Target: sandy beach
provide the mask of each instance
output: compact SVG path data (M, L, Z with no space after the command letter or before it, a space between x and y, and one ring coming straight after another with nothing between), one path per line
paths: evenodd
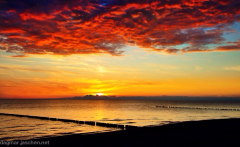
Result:
M91 147L95 146L110 147L116 146L118 147L143 146L218 146L237 146L240 142L239 138L240 132L240 128L239 126L240 122L240 118L233 118L231 119L205 120L201 121L192 121L170 124L162 126L148 127L135 128L127 130L94 134L78 134L47 138L41 139L36 139L31 141L49 141L49 146L70 146Z

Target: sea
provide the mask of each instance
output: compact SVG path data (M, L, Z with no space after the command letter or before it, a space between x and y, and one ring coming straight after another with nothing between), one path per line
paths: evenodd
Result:
M139 127L161 125L186 121L193 121L213 119L240 118L240 102L225 102L219 101L215 102L201 101L176 101L142 100L69 100L65 99L59 100L28 100L0 100L0 113L15 114L46 117L64 119L68 119L82 121L91 121L112 124L137 126ZM119 130L121 128L82 124L70 122L55 121L24 117L0 115L0 140L10 141L13 140L29 140L39 138L45 138L49 137L84 133L84 134L93 133L99 133Z

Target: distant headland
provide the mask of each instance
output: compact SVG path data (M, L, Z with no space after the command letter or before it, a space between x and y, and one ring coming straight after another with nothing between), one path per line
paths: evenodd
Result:
M90 95L80 96L76 96L70 99L84 99L88 100L93 99L93 100L100 99L105 99L103 100L108 99L112 99L117 97L114 95L109 96L101 95L95 94L97 95Z

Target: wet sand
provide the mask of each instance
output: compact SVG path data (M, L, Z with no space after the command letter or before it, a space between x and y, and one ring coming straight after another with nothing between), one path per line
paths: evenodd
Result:
M36 139L33 141L49 141L51 146L68 146L91 147L95 146L110 147L116 147L151 146L218 146L238 146L240 143L240 118L233 118L231 119L208 120L198 121L191 121L172 124L162 126L148 127L144 127L126 130L94 134L78 134L62 136L40 139Z

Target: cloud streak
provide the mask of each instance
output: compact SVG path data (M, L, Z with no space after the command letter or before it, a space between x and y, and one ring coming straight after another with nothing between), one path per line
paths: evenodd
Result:
M240 71L240 66L235 66L231 67L224 67L224 70L229 70Z
M0 50L17 54L13 57L24 57L24 54L60 54L64 55L77 54L100 54L105 53L118 56L123 54L123 47L129 45L136 45L143 48L147 48L153 51L161 51L172 54L179 52L185 53L190 52L225 51L234 51L239 50L239 44L224 46L222 45L226 39L222 37L225 32L234 32L229 27L232 23L240 21L240 7L239 9L240 2L237 0L231 0L227 1L223 0L201 1L183 0L176 1L174 0L165 0L161 1L153 0L143 0L139 1L135 0L128 1L116 0L93 0L89 1L77 0L64 0L60 1L54 0L23 0L19 1L9 0L0 0ZM187 44L191 47L179 49L174 48L174 46ZM206 48L207 45L218 45L218 47L213 49Z
M33 72L48 73L54 73L59 74L63 73L68 74L77 74L77 75L80 73L67 71L57 70L51 70L36 68L32 68L20 66L11 66L1 65L0 63L0 69L5 70L14 70L15 72L15 70L19 71L17 70L24 71Z

